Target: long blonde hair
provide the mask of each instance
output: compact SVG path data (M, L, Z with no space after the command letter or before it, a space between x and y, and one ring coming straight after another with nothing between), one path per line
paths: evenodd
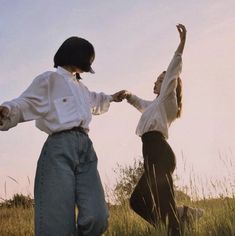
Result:
M180 118L182 111L182 79L181 81L180 77L178 77L177 82L176 93L177 99L178 109L176 117L179 118Z

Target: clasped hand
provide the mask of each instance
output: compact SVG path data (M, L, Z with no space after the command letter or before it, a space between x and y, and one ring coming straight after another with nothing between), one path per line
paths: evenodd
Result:
M113 101L116 102L120 102L124 99L128 99L131 95L132 94L128 91L126 90L122 90L112 95Z

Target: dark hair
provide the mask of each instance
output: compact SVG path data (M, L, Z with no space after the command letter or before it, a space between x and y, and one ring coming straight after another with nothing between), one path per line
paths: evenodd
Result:
M176 92L177 100L178 108L177 117L178 119L181 115L182 111L182 81L180 77L178 77L177 82Z
M54 57L54 67L63 66L75 66L84 71L85 72L93 71L91 67L91 59L95 57L95 51L93 45L85 39L73 36L64 41L60 47L59 48Z

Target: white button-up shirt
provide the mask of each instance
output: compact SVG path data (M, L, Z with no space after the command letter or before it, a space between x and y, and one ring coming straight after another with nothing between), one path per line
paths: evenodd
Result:
M79 82L74 75L61 67L58 67L55 72L49 71L39 75L35 78L30 86L17 98L1 104L10 110L9 119L4 120L3 124L0 128L0 130L7 130L12 127L16 126L19 122L23 122L32 120L36 120L36 127L48 134L64 130L70 129L77 126L81 126L88 131L90 122L93 114L97 115L108 111L110 103L112 100L112 96L101 93L90 92L79 79Z
M168 67L163 81L161 87L160 95L152 101L147 101L140 98L132 94L128 101L128 102L138 109L142 114L137 127L136 132L137 135L140 136L149 131L159 131L163 134L165 138L168 138L168 129L170 125L175 119L178 111L178 107L176 94L177 80L181 72L182 66L182 59L181 54L175 53L174 57Z

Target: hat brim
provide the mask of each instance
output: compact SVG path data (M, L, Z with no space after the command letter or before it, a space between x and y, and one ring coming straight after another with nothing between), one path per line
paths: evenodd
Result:
M95 72L92 68L91 66L89 72L93 74L95 74Z

